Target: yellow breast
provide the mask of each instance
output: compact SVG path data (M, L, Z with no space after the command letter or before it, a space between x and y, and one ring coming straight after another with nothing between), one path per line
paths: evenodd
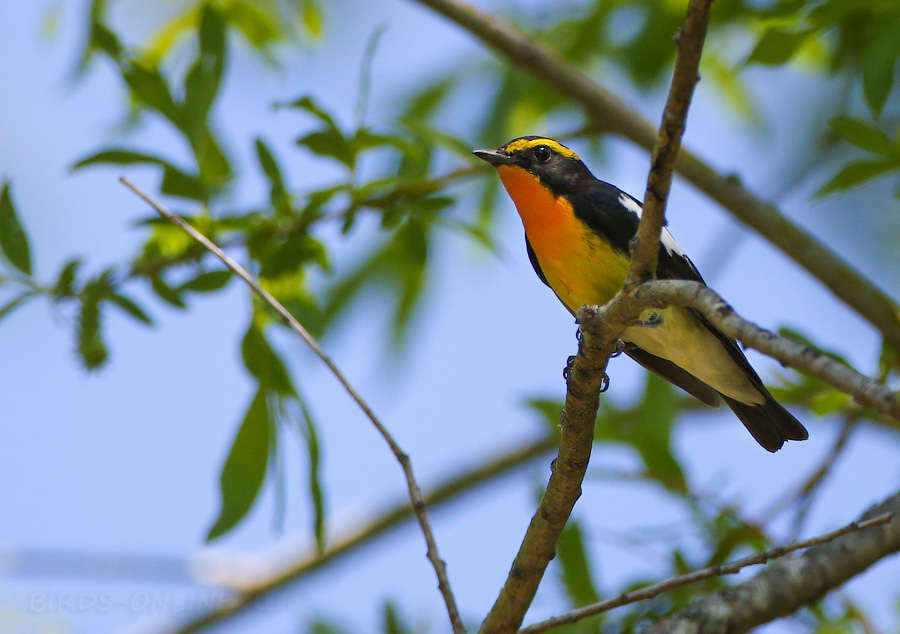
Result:
M521 168L513 166L500 166L498 170L500 178L516 206L523 223L527 237L536 255L545 278L562 302L573 312L586 304L604 304L622 287L627 273L629 262L626 256L615 250L605 238L596 234L581 220L575 216L572 206L566 198L556 196L533 175Z

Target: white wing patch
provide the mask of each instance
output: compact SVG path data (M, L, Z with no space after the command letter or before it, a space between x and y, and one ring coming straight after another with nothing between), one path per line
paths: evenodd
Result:
M677 243L667 228L664 227L661 231L660 242L670 255L678 255L682 257L687 258L686 254L682 248ZM635 214L640 218L642 214L642 206L625 193L619 193L619 202L628 210Z

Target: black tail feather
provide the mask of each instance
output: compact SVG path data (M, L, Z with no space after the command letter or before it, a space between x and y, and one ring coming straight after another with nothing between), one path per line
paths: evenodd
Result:
M766 391L766 402L758 405L749 405L722 395L721 396L760 445L770 452L774 452L780 449L786 440L804 440L808 439L808 433L804 426Z

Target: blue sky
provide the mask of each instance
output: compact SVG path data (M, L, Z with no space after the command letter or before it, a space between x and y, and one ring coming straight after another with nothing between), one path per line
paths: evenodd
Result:
M0 322L0 501L0 632L94 632L151 627L183 618L185 609L218 594L201 585L138 575L107 580L88 575L29 574L16 555L65 551L121 556L135 554L177 564L205 556L258 568L309 546L310 511L302 483L305 471L300 442L286 465L290 494L283 536L272 532L274 500L270 486L248 520L207 552L202 538L216 513L218 472L253 389L241 366L236 344L247 323L248 295L234 282L225 293L193 300L190 312L172 311L138 290L158 322L151 330L111 313L105 321L113 355L109 366L91 375L81 370L72 349L71 314L36 301ZM504 198L497 233L501 258L481 252L456 235L441 242L427 303L402 362L384 360L386 317L371 303L352 311L324 345L410 453L423 486L541 433L541 422L522 405L528 396L563 398L562 366L575 349L572 318L530 271L513 205ZM7 96L0 101L0 177L11 179L18 209L31 238L38 277L51 280L67 257L83 255L91 272L126 259L142 241L133 223L149 211L116 181L119 170L68 171L73 163L113 137L124 95L109 68L97 63L79 84L70 79L86 3L61 4L60 32L51 40L40 35L47 3L1 3L0 80ZM291 144L306 122L294 114L272 112L270 103L310 92L350 122L354 114L360 57L369 35L382 22L388 25L373 68L372 125L389 125L395 93L464 56L481 54L475 43L411 2L379 5L347 2L328 4L327 39L318 47L289 53L278 71L239 51L233 56L216 118L240 171L251 171L252 138L259 134L272 143L296 189L333 177ZM872 372L878 341L869 328L780 253L742 230L725 214L683 183L676 183L670 206L670 229L710 282L746 316L767 327L792 325L843 353L865 372ZM339 615L339 622L366 632L376 626L381 601L394 598L411 620L441 630L446 624L421 537L411 523L221 631L289 632L316 615ZM323 436L330 528L340 536L406 494L400 469L375 431L297 340L277 338L312 404ZM549 457L434 514L435 530L464 614L476 621L491 605L533 509L533 492L548 476ZM838 430L835 424L810 420L811 439L772 455L760 450L728 411L705 414L679 428L677 448L698 488L760 512L787 484L801 482L828 449ZM774 117L771 129L749 134L701 84L685 142L723 172L736 171L763 194L781 179L777 162L758 164L759 150L790 133L795 124L779 116L782 100L807 100L803 76L753 77L772 86L760 96L763 115ZM645 488L590 477L576 512L592 534L587 545L600 560L604 587L655 571L653 556L623 548L601 536L683 520L673 503ZM898 488L897 437L873 430L857 436L813 509L806 534L837 528ZM811 203L802 191L783 201L783 208L898 296L900 274L882 272L893 235L869 244L866 222L842 203ZM896 627L897 615L888 607L900 591L896 561L889 561L847 587L886 628ZM649 158L624 142L612 141L604 161L591 160L596 175L640 196ZM640 390L643 372L622 358L613 363L611 399L626 401ZM114 13L118 26L138 39L159 16L139 14L129 5ZM149 122L134 139L134 145L180 152L162 126ZM600 448L591 462L596 469L630 468L637 460L624 449ZM560 611L560 597L540 593L530 616L540 618ZM469 114L462 98L447 117L449 129L464 137ZM351 266L359 239L335 246L337 268ZM137 169L127 174L150 191L159 185L155 172ZM253 176L235 197L248 200L260 195L264 184ZM634 101L653 120L662 103L657 97ZM737 244L725 266L716 266L716 253L733 240ZM764 376L779 371L776 364L751 356ZM354 20L335 19L352 4ZM585 142L574 147L590 157Z

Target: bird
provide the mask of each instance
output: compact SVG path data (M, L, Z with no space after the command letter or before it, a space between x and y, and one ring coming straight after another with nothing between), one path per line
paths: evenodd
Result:
M552 139L538 136L520 136L495 149L474 149L474 155L494 166L523 223L527 255L538 277L573 315L582 305L604 305L622 288L630 266L630 241L635 236L643 207L638 200L613 185L596 178L575 151ZM780 449L787 440L806 440L809 434L802 424L771 395L734 340L721 331L699 312L691 308L674 306L648 309L637 324L627 327L620 336L624 352L640 365L677 386L712 408L725 402L761 446L772 453ZM695 266L665 227L661 231L657 272L658 279L689 280L706 284Z

